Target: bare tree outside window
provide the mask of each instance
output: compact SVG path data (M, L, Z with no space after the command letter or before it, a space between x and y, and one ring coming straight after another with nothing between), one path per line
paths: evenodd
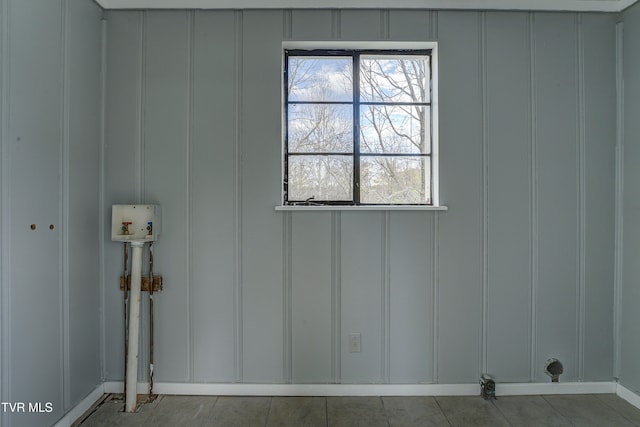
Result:
M338 52L302 52L288 52L287 58L286 103L285 202L300 202L356 204L431 204L431 150L430 59L429 52L410 53L377 53L352 51Z

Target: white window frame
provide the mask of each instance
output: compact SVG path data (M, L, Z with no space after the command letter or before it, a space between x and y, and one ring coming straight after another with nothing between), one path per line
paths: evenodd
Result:
M439 162L439 109L438 78L438 43L433 41L404 41L400 42L392 41L368 41L364 42L342 41L283 41L282 48L281 75L284 75L285 59L285 50L305 49L368 50L431 50L431 113L432 117L431 132L431 156L432 180L430 184L432 192L432 203L428 205L337 205L305 206L299 205L284 205L285 196L283 185L285 175L286 126L284 88L285 82L282 78L281 97L281 156L280 204L274 208L281 211L335 210L447 210L447 207L440 204L439 185L440 181Z

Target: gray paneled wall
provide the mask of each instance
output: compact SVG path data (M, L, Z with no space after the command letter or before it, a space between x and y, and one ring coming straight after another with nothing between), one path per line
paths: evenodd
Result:
M615 145L616 123L616 98L611 95L611 89L606 82L616 81L615 67L602 65L616 63L615 43L615 31L611 31L611 21L600 19L598 15L586 14L581 16L578 25L582 28L579 34L581 54L578 59L583 63L580 85L580 118L578 122L580 127L580 228L580 286L579 339L580 374L584 379L610 380L614 354L609 350L613 347L612 323L614 316L614 294L611 289L614 266L611 253L615 253L611 226L612 216L616 214L615 199L615 175L610 172L616 169Z
M51 404L50 412L34 413L2 413L2 425L20 426L51 425L101 384L100 263L100 228L101 54L101 9L93 3L82 0L42 0L25 2L4 0L0 4L2 98L1 155L2 305L2 395L2 402L38 402Z
M533 157L531 68L532 46L532 16L526 13L488 16L484 23L486 30L486 43L484 67L486 78L486 136L487 142L485 167L487 231L491 233L486 246L488 268L486 274L488 312L486 354L489 372L500 368L514 380L527 382L531 377L532 332L535 325L531 308L534 301L532 291L533 278L532 239L535 215L532 211L534 190L532 177ZM510 358L503 357L506 341L511 347ZM507 68L503 64L509 57L511 62ZM505 38L505 31L513 35Z
M248 11L112 11L108 13L107 99L105 212L113 202L153 202L163 205L163 234L156 247L156 270L165 276L166 288L157 298L156 380L178 382L356 383L473 383L486 370L502 382L549 381L542 371L547 357L559 357L566 366L562 381L612 379L613 281L615 142L615 15L603 14L368 10L252 10ZM439 41L441 196L448 212L274 212L280 198L281 154L281 44L283 40L333 40L435 40ZM120 246L106 242L105 251L106 379L122 379L122 306L116 280L122 269ZM347 336L354 331L362 334L362 353L348 353ZM140 364L146 367L147 353L143 352Z
M637 4L624 12L623 74L624 80L624 185L623 213L624 217L622 288L621 292L620 359L620 370L619 375L621 384L636 393L640 391L640 368L637 361L640 356L640 339L638 335L638 325L640 321L640 312L638 308L640 301L640 265L637 260L640 249L640 224L638 220L640 212L640 189L637 184L640 179L640 168L638 162L640 155L640 124L638 120L640 109L640 54L638 50L640 39L640 5Z
M483 340L483 166L483 100L481 66L482 14L471 12L438 12L439 67L440 115L440 161L441 201L451 209L438 215L438 234L437 251L438 275L435 280L438 296L434 301L438 310L437 331L434 353L429 359L436 357L438 369L433 375L436 381L446 383L468 383L481 372Z

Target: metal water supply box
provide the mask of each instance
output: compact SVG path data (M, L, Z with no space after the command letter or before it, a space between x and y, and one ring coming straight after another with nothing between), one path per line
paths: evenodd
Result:
M161 211L159 205L148 204L128 205L112 205L112 214L111 237L112 241L129 242L127 241L148 242L156 241L161 231Z

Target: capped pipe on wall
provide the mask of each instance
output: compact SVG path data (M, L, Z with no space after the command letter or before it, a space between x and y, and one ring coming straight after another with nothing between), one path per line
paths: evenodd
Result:
M156 205L112 205L112 240L125 243L125 253L124 257L125 265L124 287L125 295L125 323L127 319L126 311L128 306L128 321L125 332L125 407L125 412L135 412L137 407L137 382L138 368L141 289L142 277L142 253L146 243L151 243L157 239L161 229L160 208ZM127 278L126 273L128 269L126 244L131 244L132 252L131 276L129 296L127 305ZM151 276L151 293L153 288L153 276ZM153 375L152 361L150 367L150 375ZM149 344L153 345L152 337ZM151 253L150 257L151 263L153 258ZM151 273L152 275L152 264L150 264ZM151 320L154 315L150 314Z

